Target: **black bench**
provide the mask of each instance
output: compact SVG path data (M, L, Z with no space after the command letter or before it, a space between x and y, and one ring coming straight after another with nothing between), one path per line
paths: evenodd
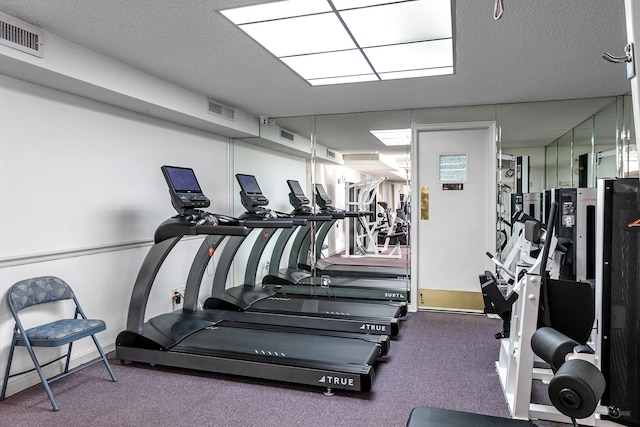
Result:
M534 424L529 421L511 419L492 416L431 407L416 407L411 412L409 419L407 423L407 427L425 427L429 426L456 427L511 427L534 426Z

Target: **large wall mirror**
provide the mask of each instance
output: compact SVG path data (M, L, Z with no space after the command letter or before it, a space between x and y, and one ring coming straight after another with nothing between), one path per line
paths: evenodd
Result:
M541 193L546 189L562 187L595 187L598 178L632 176L638 176L637 152L633 130L630 96L604 98L476 106L368 112L300 117L269 118L261 127L261 138L237 142L241 154L243 144L251 144L255 149L274 150L286 159L302 159L285 167L300 179L304 190L312 200L315 184L321 184L336 208L349 211L366 211L370 214L359 223L356 219L335 222L318 243L318 259L332 259L350 263L393 264L404 265L410 275L410 233L392 240L384 237L409 230L412 220L409 207L415 201L411 200L411 146L396 140L394 145L386 145L374 131L394 131L396 139L401 131L410 138L412 127L429 124L492 121L497 127L496 152L498 156L496 175L497 231L504 230L504 224L499 219L507 219L511 213L512 194L519 189L515 158L526 157L528 170L524 192ZM286 179L287 171L280 167L269 176L270 185L279 186L280 210L291 209L287 202ZM245 174L252 163L260 170L267 166L258 159L247 160L236 155L235 167ZM372 253L367 244L386 246L384 252L391 252L398 245L402 247L391 257L385 258L383 253ZM359 239L367 226L378 231ZM419 305L430 306L429 301L418 301ZM304 164L305 172L297 170Z

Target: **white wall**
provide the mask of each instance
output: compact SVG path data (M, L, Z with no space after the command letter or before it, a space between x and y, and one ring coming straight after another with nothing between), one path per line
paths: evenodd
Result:
M0 248L0 296L4 300L7 288L18 280L41 275L57 275L68 281L75 290L88 316L106 319L108 329L97 336L107 350L113 350L116 335L124 329L132 286L157 226L168 217L175 215L160 168L164 164L193 167L204 191L212 200L211 212L229 213L229 144L226 138L166 122L0 75L0 153L0 197L3 201L0 217L2 244ZM199 241L193 239L179 244L162 269L151 296L146 317L171 310L170 290L183 284ZM13 323L8 310L0 310L0 375L4 373ZM90 342L74 345L75 363L94 357ZM10 382L9 394L37 382L34 374ZM23 349L18 349L16 366L27 364Z
M230 120L208 113L207 98L204 94L191 91L156 77L104 55L98 53L51 33L44 31L44 57L37 57L0 44L0 74L9 76L91 99L119 106L151 116L210 132L233 137L254 137L259 135L258 118L238 109L234 109L234 119Z

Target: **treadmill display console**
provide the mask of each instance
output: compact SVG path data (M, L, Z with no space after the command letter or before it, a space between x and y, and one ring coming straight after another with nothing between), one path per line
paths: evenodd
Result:
M287 183L290 189L289 198L290 202L295 209L301 209L307 205L310 203L309 199L306 197L298 181L294 180L287 180Z
M210 206L210 200L203 194L194 172L191 168L187 168L170 166L165 166L160 167L164 176L169 188L172 204L177 211L181 214L190 209L204 208Z
M258 206L265 206L270 202L263 194L254 175L236 174L236 178L241 188L241 192L240 192L242 204L249 210Z
M322 208L331 208L333 203L332 199L330 199L324 188L321 184L317 184L315 185L316 195L316 203Z

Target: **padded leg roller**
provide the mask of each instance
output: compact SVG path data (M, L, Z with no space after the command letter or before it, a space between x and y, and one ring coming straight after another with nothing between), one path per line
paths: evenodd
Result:
M572 359L563 364L553 377L549 385L548 390L549 396L552 403L560 412L569 417L579 419L588 417L595 411L604 391L606 383L603 374L592 364L586 361L579 359Z
M575 358L567 360L567 355L574 355L574 349L580 352L588 352L589 348L581 345L577 342L552 328L546 327L536 330L532 337L531 344L534 353L550 364L555 373L549 384L548 389L549 398L556 409L563 414L573 419L587 418L594 413L605 389L606 384L603 373L590 362Z
M550 327L544 327L536 330L531 339L531 346L534 353L546 362L550 364L553 371L555 372L565 363L567 354L573 354L573 349L580 344L565 335Z

